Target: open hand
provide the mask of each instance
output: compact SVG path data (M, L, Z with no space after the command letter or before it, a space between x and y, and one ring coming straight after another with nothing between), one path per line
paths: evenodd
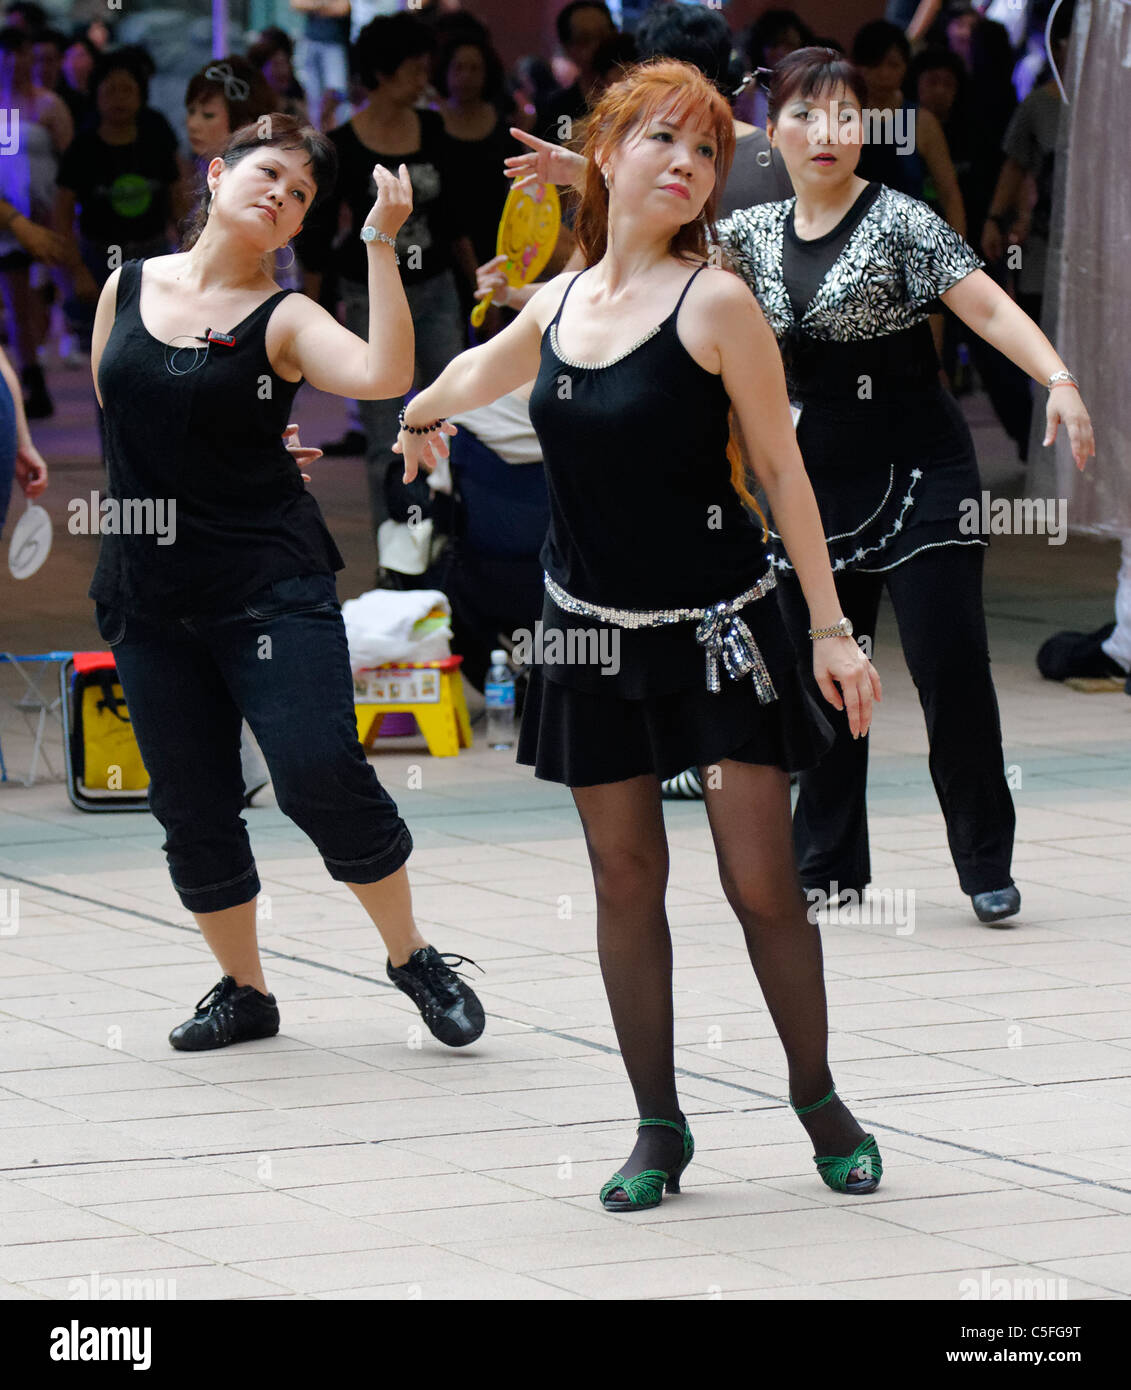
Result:
M407 484L415 479L421 466L430 472L442 459L449 457L448 438L458 432L457 427L445 421L439 428L424 435L400 430L397 440L392 447L392 451L403 455L405 464L402 481Z
M366 219L365 224L394 237L413 209L413 190L407 167L402 162L395 176L381 164L375 165L372 171L372 179L377 189L377 199Z
M583 188L588 163L583 156L529 134L518 127L510 127L510 133L515 139L529 147L531 153L507 157L504 161L504 171L513 181L513 187L520 188L535 184L553 184Z
M882 700L882 686L876 669L852 637L836 636L817 639L813 644L814 675L823 696L834 709L847 711L850 730L855 739L869 733L874 703Z
M1079 392L1071 383L1064 383L1053 387L1048 393L1049 398L1046 409L1046 432L1043 444L1047 447L1054 443L1061 422L1066 427L1074 460L1079 471L1083 471L1088 459L1095 455L1095 441L1090 417Z

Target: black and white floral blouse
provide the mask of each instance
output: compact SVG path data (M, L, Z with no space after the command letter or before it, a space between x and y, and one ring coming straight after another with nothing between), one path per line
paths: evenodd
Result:
M799 328L823 341L852 342L895 333L924 321L937 298L984 263L955 231L923 202L884 186L855 229L805 312ZM782 272L785 221L796 203L796 198L739 210L717 225L718 240L735 270L753 290L774 333L780 340L796 324Z
M798 321L783 270L783 248L794 199L740 210L718 224L718 240L731 266L751 287L781 347L791 398L799 408L798 443L819 505L833 570L890 571L921 550L944 545L985 544L960 528L963 500L977 496L980 485L971 436L952 396L939 385L938 364L928 320L941 295L983 264L972 248L923 202L883 186L843 243ZM793 569L779 536L773 531L772 562L782 571Z

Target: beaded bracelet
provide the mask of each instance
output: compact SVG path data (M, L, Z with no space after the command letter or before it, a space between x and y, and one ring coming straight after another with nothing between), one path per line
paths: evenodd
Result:
M438 429L447 422L445 417L439 418L430 425L418 427L411 426L406 423L405 418L407 406L399 412L398 421L400 430L407 433L417 435L426 435Z

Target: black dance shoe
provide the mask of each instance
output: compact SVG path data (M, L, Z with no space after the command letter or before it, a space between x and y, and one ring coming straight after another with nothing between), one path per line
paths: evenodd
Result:
M474 992L446 962L477 964L469 958L456 955L443 956L429 945L414 952L403 966L395 967L387 960L387 977L414 1002L433 1036L450 1047L466 1046L479 1038L485 1027L484 1009Z
M1019 891L1015 885L1011 885L1006 888L974 894L971 899L976 917L984 924L995 926L999 925L1003 919L1014 916L1020 910L1021 900Z
M169 1036L170 1043L177 1050L192 1051L213 1049L248 1040L273 1036L278 1033L280 1025L279 1012L274 995L264 995L251 986L238 986L233 977L226 976L197 1004L195 1016L173 1029Z
M1127 675L1122 666L1105 653L1102 645L1113 633L1116 624L1108 623L1092 632L1062 631L1047 639L1039 649L1036 661L1041 675L1047 679L1061 681L1076 678L1105 678L1124 679Z

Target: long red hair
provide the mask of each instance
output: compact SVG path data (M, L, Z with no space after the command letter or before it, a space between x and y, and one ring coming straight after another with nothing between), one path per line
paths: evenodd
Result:
M659 59L631 67L621 79L608 87L582 125L578 143L586 159L586 179L572 230L588 267L604 257L608 243L609 194L599 164L614 149L658 119L677 125L692 123L711 135L715 145L715 183L699 217L681 227L670 242L671 255L692 263L707 260L710 243L714 241L718 201L733 162L735 146L734 118L728 102L698 68L680 61ZM763 525L763 540L768 537L765 518L746 481L747 474L737 423L732 409L727 453L733 488L745 504L756 512Z

